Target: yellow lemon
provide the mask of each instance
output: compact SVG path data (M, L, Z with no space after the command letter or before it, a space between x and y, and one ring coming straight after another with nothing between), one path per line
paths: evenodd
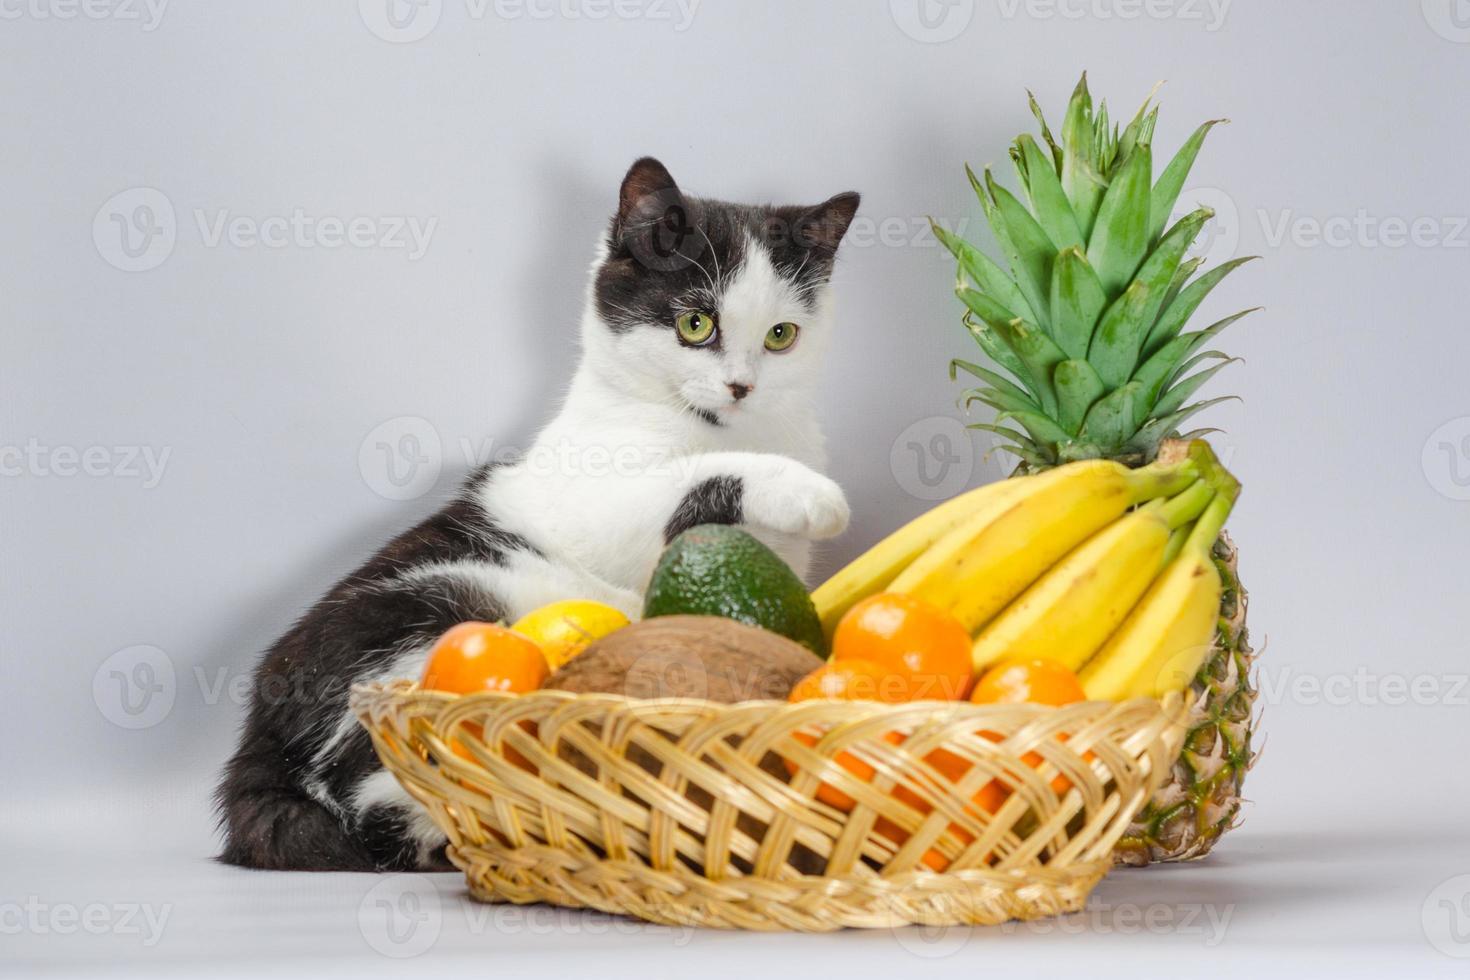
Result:
M592 642L630 624L628 618L620 611L607 605L589 600L564 600L541 607L529 613L513 624L512 629L537 643L543 651L552 669L558 669Z

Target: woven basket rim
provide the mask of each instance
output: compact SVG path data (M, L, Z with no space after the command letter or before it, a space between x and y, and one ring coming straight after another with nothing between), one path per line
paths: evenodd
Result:
M688 697L638 698L611 692L572 692L555 689L540 689L522 693L490 691L463 694L424 688L415 680L407 678L352 684L349 694L349 708L356 713L374 704L412 696L457 703L478 700L499 703L532 699L576 700L634 707L685 708L718 711L782 705L796 711L811 703L829 707L850 704L854 713L864 716L875 714L909 714L926 707L952 712L957 710L976 715L1002 710L1009 712L1029 710L1039 715L1102 704L1119 705L1140 701L1158 703L1166 713L1185 714L1183 694L1172 693L1162 698L1141 697L1117 702L1098 699L1075 702L1061 706L1027 703L996 704L944 699L926 699L895 703L864 699L856 700L816 699L799 703L776 699L749 699L733 702Z

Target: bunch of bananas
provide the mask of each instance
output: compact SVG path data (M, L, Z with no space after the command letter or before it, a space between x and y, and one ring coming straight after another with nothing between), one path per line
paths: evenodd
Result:
M1209 553L1239 491L1239 483L1223 468L1205 441L1168 443L1155 463L1134 470L1108 460L1086 460L981 487L949 500L896 531L819 587L812 596L828 635L842 616L858 600L880 591L907 593L953 613L971 633L976 674L998 661L1021 657L1046 657L1079 672L1086 694L1095 700L1158 695L1188 687L1214 639L1222 582Z

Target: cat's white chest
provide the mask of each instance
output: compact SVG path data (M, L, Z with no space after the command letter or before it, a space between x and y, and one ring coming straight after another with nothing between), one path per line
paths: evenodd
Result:
M746 482L760 481L769 468L758 463L779 455L818 470L824 460L820 432L812 419L791 416L778 420L754 416L719 427L656 415L644 420L595 419L570 403L520 462L496 472L483 491L482 502L490 515L527 539L550 559L568 562L619 588L642 592L664 546L668 526L686 495L709 479L728 477ZM809 563L810 542L799 536L759 526L750 530L803 576Z

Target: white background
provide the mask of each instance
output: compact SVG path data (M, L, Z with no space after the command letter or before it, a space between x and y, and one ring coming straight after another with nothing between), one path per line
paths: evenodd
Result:
M524 445L571 374L586 267L628 162L656 153L690 191L737 200L813 201L855 187L864 206L836 273L843 318L825 389L834 472L854 502L854 528L822 556L825 571L928 505L913 443L951 458L945 491L1002 475L987 438L961 431L946 361L977 353L959 326L949 264L923 228L931 214L989 244L960 166L993 164L1008 183L1007 142L1032 126L1024 91L1031 87L1056 124L1081 68L1122 117L1164 78L1156 155L1171 151L1200 120L1230 116L1208 139L1182 203L1210 203L1222 216L1209 256L1264 255L1225 281L1200 317L1265 305L1219 339L1242 358L1205 391L1243 397L1202 417L1247 490L1233 519L1261 662L1266 754L1249 781L1247 821L1206 864L1113 876L1096 892L1097 910L1044 934L1028 927L935 938L914 931L822 938L669 935L550 914L540 927L466 912L452 875L434 881L440 927L425 955L444 967L635 974L666 969L737 975L804 964L836 973L973 973L1001 963L1035 969L1059 956L1090 972L1284 971L1401 969L1463 975L1470 938L1470 792L1464 558L1470 539L1470 396L1466 389L1470 7L1464 0L1216 0L927 0L927 23L910 0L664 2L426 0L401 30L386 19L387 0L168 4L0 0L0 311L0 614L4 844L0 920L11 954L33 966L191 972L206 959L247 973L295 957L351 973L401 971L358 920L377 878L250 874L216 866L206 795L232 740L250 664L317 595L388 536L433 510L483 450ZM122 927L120 912L66 934L67 913L96 904L169 910L156 944ZM274 246L212 232L222 218L248 230L299 212L318 232ZM431 229L423 252L378 241L399 217ZM137 256L124 252L117 222L136 219L159 232ZM326 246L332 224L357 218L373 244ZM1164 922L1129 929L1130 908Z

